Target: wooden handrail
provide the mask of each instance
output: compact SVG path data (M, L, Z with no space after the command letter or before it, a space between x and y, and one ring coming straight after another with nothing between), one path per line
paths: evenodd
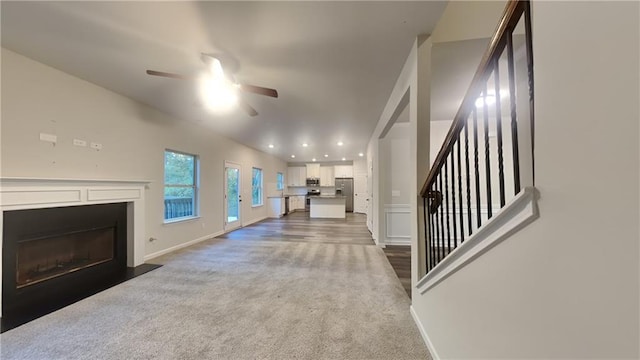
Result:
M524 11L529 7L529 0L511 0L507 5L504 12L486 51L474 76L470 86L466 93L461 105L454 118L453 123L435 160L433 165L421 190L421 197L429 197L429 186L435 178L446 161L446 157L451 152L459 134L474 106L477 99L490 76L492 69L491 64L498 59L506 45L507 36L511 30L515 27Z

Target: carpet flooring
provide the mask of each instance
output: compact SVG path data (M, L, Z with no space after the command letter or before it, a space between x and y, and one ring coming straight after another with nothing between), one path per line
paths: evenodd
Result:
M233 233L197 244L153 260L164 266L0 335L0 354L2 359L430 359L429 355L409 312L409 299L382 251L370 241L334 241L341 236L340 229L360 234L359 228L366 228L363 215L351 215L343 222L319 222L300 216L282 220L268 220L240 230L254 235L240 236ZM277 222L282 226L281 232L314 233L309 228L324 228L317 236L278 236ZM254 230L262 226L272 228L271 234ZM322 242L324 234L333 232L336 236L329 236ZM292 225L297 230L285 230Z

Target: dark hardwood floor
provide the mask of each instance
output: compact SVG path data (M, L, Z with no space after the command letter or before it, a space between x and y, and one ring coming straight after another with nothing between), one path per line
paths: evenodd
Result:
M384 251L390 263L394 269L398 277L410 299L411 297L411 246L387 245Z
M297 211L278 219L270 218L243 228L222 235L217 238L241 241L251 240L272 241L307 242L314 242L336 244L375 245L366 225L366 216L362 214L347 213L346 219L311 219L308 212ZM384 251L390 263L409 297L411 297L411 253L410 246L387 246Z

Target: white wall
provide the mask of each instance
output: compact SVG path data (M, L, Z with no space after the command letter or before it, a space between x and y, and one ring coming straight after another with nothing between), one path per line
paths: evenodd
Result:
M639 224L639 116L639 3L632 2L533 2L533 46L535 71L536 161L536 185L541 195L539 202L540 218L422 295L414 293L412 308L439 358L639 358ZM469 25L468 18L449 16L447 25L438 25L440 29L455 29ZM487 26L477 26L478 37L487 36L482 32Z
M413 46L393 89L368 144L367 151L367 159L370 159L372 168L371 175L371 188L370 204L372 204L371 215L372 219L367 219L372 221L372 235L377 245L384 245L380 242L381 234L385 234L384 221L379 220L384 218L384 202L382 201L384 194L381 175L391 171L380 164L380 155L379 143L382 135L392 121L393 116L401 103L404 96L408 93L410 97L409 105L409 121L414 125L417 117L417 80L416 76L417 72L417 61L418 41L416 41ZM411 168L411 171L407 175L411 181L410 194L410 199L415 198L416 192L415 180L416 176L415 168ZM411 148L409 160L411 164L415 164L415 150ZM412 227L417 226L416 222ZM411 218L415 217L413 213Z
M431 35L431 41L435 44L445 42L466 40L483 38L487 38L491 36L496 28L500 17L506 5L506 1L450 1L438 22Z
M407 174L411 171L410 154L410 125L407 121L402 123L396 123L380 141L380 158L384 159L384 163L388 171L381 175L384 179L383 201L385 205L398 204L409 204L410 200L410 180ZM405 111L408 119L408 107Z
M441 121L430 121L430 161L429 165L432 166L442 145L451 126L453 121L451 120L445 120Z
M380 167L386 170L380 174L380 188L384 214L383 220L384 236L380 238L385 245L411 245L410 241L411 215L410 207L412 188L412 179L409 175L414 171L411 161L410 151L411 127L409 120L409 106L405 106L397 120L402 122L396 122L379 141L379 149Z
M265 187L276 181L276 171L286 173L286 163L269 155L242 145L186 120L174 118L130 99L22 56L6 49L2 49L2 155L2 177L11 177L140 180L150 180L146 196L146 222L147 238L154 237L158 241L146 243L146 255L153 254L198 238L220 233L223 229L223 166L225 159L242 165L242 194L245 199L251 199L251 168L255 166L263 169ZM163 225L163 156L166 148L200 155L200 219ZM242 211L244 225L268 216L266 206L251 208L251 201L244 201ZM104 148L98 151L72 145L73 138L102 143ZM41 132L55 134L59 138L56 146L38 140Z

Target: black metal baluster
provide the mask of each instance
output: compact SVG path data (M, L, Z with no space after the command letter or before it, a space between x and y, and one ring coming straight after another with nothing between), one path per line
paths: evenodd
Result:
M441 204L440 209L440 230L441 234L440 239L440 249L441 255L440 260L444 258L445 254L444 253L445 249L444 246L445 242L444 231L444 208L443 204ZM439 183L439 190L442 197L443 192L442 191L443 187L442 186L442 169L439 169L438 181Z
M483 113L484 117L483 126L484 131L485 159L486 186L486 200L488 219L492 218L492 208L491 204L492 200L491 187L491 180L490 157L489 128L489 122L488 105L486 101L487 95L487 88L485 82L483 96L484 100Z
M459 134L456 146L457 148L457 155L458 177L459 209L460 231L461 238L460 243L464 242L464 220L463 209L462 176L461 153L461 139Z
M481 227L481 217L480 208L481 204L480 189L479 161L478 139L477 118L477 109L474 108L473 112L474 138L474 156L475 178L476 211L477 223L477 228Z
M454 150L452 146L451 155L451 199L452 211L453 243L453 249L457 248L457 226L456 221L457 223L456 212L456 202L455 193L456 189L455 184L455 162Z
M436 255L435 244L435 231L434 216L436 216L429 211L430 231L430 245L431 259L431 263L430 267L433 268L436 264L435 253ZM432 193L435 193L435 184L431 184L431 189ZM431 202L435 202L435 199L431 198Z
M498 56L494 62L494 74L496 97L496 113L495 118L497 143L498 159L498 177L499 185L500 205L501 209L505 204L505 195L504 172L503 147L502 127L501 108L500 80L499 73L499 58Z
M469 156L468 121L464 124L465 144L465 160L466 174L467 196L467 207L468 215L467 213L468 223L468 233L470 237L473 229L472 223L471 200L471 186L470 181L471 173L470 175Z
M443 164L444 174L444 188L445 192L446 220L447 242L447 251L448 249L447 255L451 250L451 237L450 226L449 205L449 201L448 178L448 170L447 172L448 155Z
M532 180L534 186L535 184L535 150L534 152L535 144L534 108L534 73L533 64L532 35L531 12L530 4L528 1L524 3L525 8L524 12L525 24L526 48L529 91L529 107L530 123L531 149L532 171Z
M427 219L428 206L428 201L427 197L423 197L423 218L424 234L425 244L428 246L425 250L425 255L427 272L430 268L430 265L432 261L430 255L431 251L430 239L431 239L429 230L430 228L430 224Z
M508 65L509 81L510 103L511 127L512 147L513 165L514 187L514 194L518 194L520 191L519 151L518 138L516 98L514 54L512 33L509 33L507 37L507 45Z
M438 208L436 208L432 215L434 223L433 230L433 238L434 256L433 254L434 262L434 266L439 263L438 254L439 248L438 250L439 229ZM438 193L437 178L433 178L433 187L436 194Z

